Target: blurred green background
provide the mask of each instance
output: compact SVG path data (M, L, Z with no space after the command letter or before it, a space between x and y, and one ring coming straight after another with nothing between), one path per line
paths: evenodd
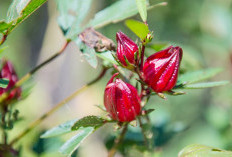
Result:
M220 67L225 70L212 80L232 80L232 0L169 0L167 6L156 8L148 12L148 22L150 30L154 30L154 37L153 42L167 42L183 47L184 55L183 61L181 67L181 72L190 71L212 67ZM190 144L203 144L229 150L232 150L232 87L230 83L229 85L220 87L201 90L195 90L187 91L186 95L176 97L170 96L165 101L155 96L149 100L148 108L153 108L157 109L151 115L152 122L162 131L156 132L157 140L157 149L162 150L161 157L172 157L177 156L178 152L184 147ZM28 98L15 105L15 108L20 109L20 116L24 119L17 123L13 131L10 132L10 139L14 137L21 131L31 122L37 118L57 103L69 95L88 81L92 80L100 70L98 67L97 71L88 65L79 51L75 44L71 43L63 55L41 70L23 87L32 86L31 93ZM6 50L1 54L1 57L5 56L13 62L20 77L27 73L28 71L59 50L66 41L56 21L58 14L55 3L51 0L37 11L10 34L4 46L7 46ZM105 78L70 102L46 120L33 131L21 140L16 146L22 150L22 157L57 157L62 156L57 151L63 139L67 139L70 135L65 136L60 139L53 139L46 141L38 141L39 134L48 129L73 118L80 118L87 115L102 115L103 113L93 105L103 104L103 94L106 83L110 76L109 72ZM104 140L112 129L111 125L106 125L91 136L84 142L78 151L79 156L88 157L101 157L107 155L107 150L104 145ZM133 39L136 40L136 36L125 27L124 22L116 24L112 24L100 29L103 34L115 41L115 33L120 30L124 32ZM95 13L116 1L117 0L98 0L93 2L88 18L92 18ZM0 20L5 17L11 1L7 0L0 0ZM147 49L146 53L153 54L152 50ZM140 20L139 14L134 19ZM161 134L168 131L171 134ZM153 0L151 3L157 3L158 1ZM51 141L55 140L56 145ZM45 154L44 151L50 152Z

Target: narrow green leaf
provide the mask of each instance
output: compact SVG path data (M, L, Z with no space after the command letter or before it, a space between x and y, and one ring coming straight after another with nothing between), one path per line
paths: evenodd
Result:
M14 0L11 4L11 6L9 7L7 19L6 21L1 21L0 24L0 33L6 34L6 33L8 34L23 21L46 2L48 1L46 0Z
M60 126L57 126L45 132L45 133L41 135L41 138L48 138L52 137L57 136L68 133L72 131L71 129L73 125L74 125L77 120L78 119L73 119L75 120L71 120L59 125Z
M4 78L2 78L4 79L0 78L0 88L7 88L8 84L9 84L9 80Z
M193 72L189 72L179 76L178 83L177 81L177 86L181 84L189 84L205 80L210 78L221 72L224 69L218 68L209 68L211 69L206 69Z
M183 86L183 88L188 89L195 89L208 88L212 87L221 86L228 84L229 84L229 81L219 81L215 82L207 82L192 84L188 84Z
M112 52L110 51L106 51L104 52L96 53L97 57L98 57L104 60L105 61L107 61L113 64L119 65L117 64L119 63L117 63L112 55Z
M91 127L95 128L99 127L103 125L105 120L99 117L95 116L87 116L79 120L72 126L71 130L77 130L83 127Z
M61 147L59 151L63 154L66 155L71 156L71 155L80 145L92 132L93 134L94 128L92 127L86 127L88 128L84 128L81 130L74 136L70 139Z
M116 23L133 16L137 14L138 12L138 8L137 8L135 0L119 0L110 6L98 12L93 19L89 22L88 26L90 27L99 28L111 23ZM160 6L164 6L168 4L166 2L162 2L149 7L148 5L147 10L150 10L154 8Z
M143 21L146 22L147 20L147 4L146 0L136 0L136 2L138 9L140 15Z
M95 48L92 48L83 43L79 38L77 38L74 40L77 45L82 53L86 61L94 68L96 68L98 63L95 50L93 49Z
M137 10L136 4L134 0L119 0L110 6L98 12L92 20L90 21L89 26L91 26L97 28L104 26L110 23L115 23L119 21L123 20L134 15L138 13L138 8Z
M232 152L230 151L228 151L220 149L207 146L196 144L192 145L190 145L186 147L182 150L179 152L178 157L232 157Z
M125 24L126 24L127 27L141 39L142 39L142 40L146 38L147 34L149 33L149 29L148 26L141 22L134 20L126 20Z

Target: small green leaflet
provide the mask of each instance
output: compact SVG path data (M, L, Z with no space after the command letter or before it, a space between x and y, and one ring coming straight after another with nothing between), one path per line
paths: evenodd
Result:
M128 28L134 33L142 40L146 38L147 34L149 33L149 29L148 26L141 22L134 20L126 20L125 23Z
M90 127L97 128L103 125L105 120L99 117L95 116L87 116L79 120L72 126L71 130L74 131L79 129L83 127Z
M64 144L60 149L59 152L60 152L65 155L71 156L71 155L80 145L90 134L94 132L94 128L92 127L89 127L81 129L78 133L66 142Z
M206 69L193 72L188 72L179 76L177 84L177 86L183 84L189 84L199 82L210 78L214 76L223 71L223 69L219 68L209 68L211 69Z
M195 145L190 145L186 147L182 150L179 152L178 157L232 157L232 152L230 151L228 151L224 150L211 147L197 144L193 144Z
M61 135L68 133L72 131L71 129L72 127L78 119L73 119L75 120L71 120L59 125L60 126L57 126L47 131L43 134L42 133L41 138L48 138Z
M83 43L78 37L77 39L76 37L75 42L79 48L87 62L94 68L96 68L98 63L95 50L93 49L95 48L92 48Z
M97 57L98 57L104 60L105 61L107 61L113 64L119 65L118 64L115 60L111 53L113 52L109 51L104 51L106 52L102 52L96 53Z
M188 84L183 86L183 88L188 89L196 89L207 88L220 86L224 85L229 84L229 81L218 81L216 82L205 82L193 84Z
M136 4L138 8L139 13L144 23L145 22L147 21L147 4L146 0L136 0Z
M9 84L9 80L4 78L2 78L4 79L0 78L0 88L7 88L8 84Z

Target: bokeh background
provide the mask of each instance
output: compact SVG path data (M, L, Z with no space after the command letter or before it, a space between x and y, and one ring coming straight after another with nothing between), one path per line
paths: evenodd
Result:
M184 56L181 68L182 71L192 71L205 68L214 67L220 67L225 70L211 80L232 80L232 0L168 0L168 6L156 8L148 12L148 20L149 28L154 31L154 42L168 42L173 44L182 46L184 51ZM220 87L201 90L195 90L187 91L186 95L176 97L168 96L168 99L164 101L158 97L154 97L150 99L148 107L157 109L151 114L152 121L161 131L155 133L158 137L157 144L157 148L162 151L161 157L172 157L177 156L178 152L184 147L190 144L203 144L229 150L232 150L232 87L230 83L229 85ZM15 108L19 109L22 120L16 124L14 129L10 133L11 140L31 122L83 85L94 78L100 70L100 67L93 69L84 59L75 44L71 43L66 50L61 56L38 72L23 88L32 87L28 98L15 105ZM65 42L65 39L57 23L57 18L58 14L54 1L51 0L42 7L10 34L5 45L9 46L0 55L9 58L13 62L20 78L31 69L53 54L61 49ZM52 139L46 142L39 140L40 133L59 124L71 119L78 118L88 115L100 115L104 114L94 105L103 104L103 94L105 85L110 77L110 73L108 73L105 78L71 101L54 114L48 118L40 125L18 143L16 147L21 148L23 157L63 157L56 151L63 140L68 139L70 135L64 136L60 139ZM112 129L112 125L106 125L87 139L78 150L79 156L88 157L102 157L107 155L107 150L104 145L104 140ZM135 40L136 36L122 23L108 25L98 31L115 41L115 32L121 30ZM91 19L96 12L116 1L117 0L99 0L94 1L87 18ZM0 0L0 20L5 17L11 1L7 0ZM134 19L140 20L139 14ZM169 134L163 134L163 132L169 132ZM153 53L151 50L146 53ZM43 151L50 152L45 154ZM152 2L159 2L154 0Z

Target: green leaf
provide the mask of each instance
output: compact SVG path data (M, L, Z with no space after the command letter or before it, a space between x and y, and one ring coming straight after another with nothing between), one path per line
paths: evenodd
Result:
M94 48L92 48L83 43L79 38L77 38L74 40L77 45L82 53L86 61L94 68L96 68L98 63L96 55L96 50L95 52Z
M80 145L92 132L93 134L94 128L92 127L86 127L88 128L84 128L74 136L70 139L61 147L59 151L63 154L66 155L71 156L71 155Z
M88 26L90 27L99 28L111 23L116 23L133 16L137 14L138 12L138 8L137 8L135 0L119 0L110 6L98 12L93 19L89 22ZM168 4L166 2L162 2L152 6L148 6L147 10L153 9L154 8L158 6L163 6Z
M4 78L2 78L4 79L0 78L0 88L7 88L8 84L9 84L9 80Z
M179 76L178 83L177 81L177 86L183 84L189 84L205 80L210 78L214 76L222 71L224 71L220 68L209 68L211 69L206 69L193 72L189 72Z
M190 89L195 89L208 88L213 87L220 86L224 85L229 84L229 81L219 81L215 82L207 82L192 84L188 84L183 86L183 88Z
M96 128L102 126L104 124L105 120L99 117L95 116L87 116L79 120L72 126L71 130L77 130L83 127L91 127Z
M106 51L104 52L96 53L97 57L98 57L104 60L105 61L107 61L113 64L119 65L117 64L119 63L117 63L112 55L112 52L110 51Z
M202 145L196 144L192 145L190 145L186 147L182 150L179 152L178 157L232 157L232 152L230 151L228 151L220 149L215 148Z
M8 34L16 27L28 17L35 11L44 4L47 0L14 0L9 8L7 17L6 21L1 21L0 24L0 33L4 34Z
M147 25L141 22L134 20L126 20L126 21L125 23L128 28L134 33L142 40L146 38L147 34L149 33L149 29Z
M58 23L61 28L66 36L66 37L70 38L75 35L79 34L83 29L81 26L82 23L88 13L91 6L92 0L83 0L85 1L79 0L70 0L66 1L62 0L56 0L57 5L59 13L58 22Z
M104 26L110 23L115 23L123 20L127 18L137 14L138 12L138 8L137 10L136 4L134 0L119 0L110 6L98 12L92 20L90 21L89 26L97 28Z
M52 137L57 136L68 133L72 131L71 129L73 125L74 125L77 120L78 119L73 119L75 120L71 120L59 125L60 126L57 126L45 132L45 133L41 135L41 138L48 138Z
M137 7L140 15L143 21L146 22L147 20L147 5L146 0L136 0Z
M11 26L11 23L7 23L4 21L0 21L0 33L5 34L8 27Z

